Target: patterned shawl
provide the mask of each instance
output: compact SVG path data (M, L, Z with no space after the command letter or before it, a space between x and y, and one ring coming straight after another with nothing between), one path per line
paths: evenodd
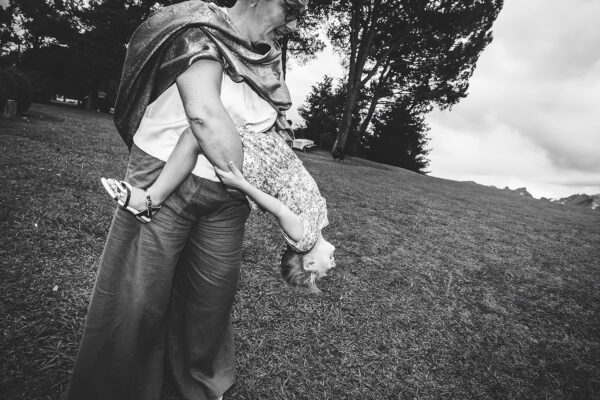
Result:
M196 0L181 3L163 8L156 12L134 32L128 47L115 107L114 119L116 127L127 146L131 149L133 137L143 117L146 107L162 94L191 63L198 59L212 59L223 63L225 72L236 82L245 81L257 93L280 113L275 125L279 131L293 134L285 118L285 112L291 105L290 96L282 75L281 52L278 46L273 42L253 43L242 37L232 25L227 15L215 5Z

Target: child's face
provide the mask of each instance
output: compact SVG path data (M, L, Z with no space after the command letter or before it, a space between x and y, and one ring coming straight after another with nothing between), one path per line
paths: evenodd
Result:
M335 266L335 263L333 255L335 248L331 243L327 241L321 236L320 236L315 245L309 252L304 255L303 259L304 269L316 274L318 279L326 276L328 271Z

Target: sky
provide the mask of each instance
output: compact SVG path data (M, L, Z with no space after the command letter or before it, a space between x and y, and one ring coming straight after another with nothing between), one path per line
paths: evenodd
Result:
M430 176L511 188L525 187L535 197L559 198L577 193L600 194L600 30L597 19L600 14L600 0L505 0L504 7L493 27L494 40L482 53L471 81L468 96L450 110L435 110L426 118L430 128ZM292 65L287 78L294 104L288 115L296 123L302 123L295 109L303 103L312 85L321 80L325 73L336 76L343 75L338 58L328 49L315 60L304 66Z
M559 198L578 193L600 194L600 29L596 18L600 13L600 0L505 0L504 7L493 27L494 40L482 53L471 81L468 96L450 110L435 110L426 118L430 128L430 176L511 188L525 187L535 197ZM288 116L297 124L303 124L296 109L303 104L313 85L322 80L325 74L342 77L344 73L338 57L328 48L313 61L302 66L291 63L286 79L294 102ZM8 5L8 0L0 0L0 5Z

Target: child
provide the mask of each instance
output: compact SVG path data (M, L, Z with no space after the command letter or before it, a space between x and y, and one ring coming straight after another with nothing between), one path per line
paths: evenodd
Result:
M237 126L244 151L243 175L231 161L229 165L230 171L225 171L215 167L215 172L224 184L239 190L252 200L253 208L259 207L275 216L281 228L287 247L282 256L281 263L281 272L286 281L293 286L305 286L318 293L315 281L326 275L328 270L334 267L333 253L336 248L322 237L321 231L328 223L325 201L321 196L315 181L292 150L274 130L263 132L256 132ZM102 178L102 182L108 193L123 207L130 211L142 222L147 223L151 221L152 215L160 209L159 205L176 189L191 172L201 151L197 141L189 127L181 135L176 146L155 183L145 191L132 187L125 182Z

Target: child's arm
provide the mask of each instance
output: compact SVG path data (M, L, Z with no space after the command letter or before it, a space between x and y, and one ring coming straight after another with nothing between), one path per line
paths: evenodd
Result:
M147 190L154 203L158 204L162 204L170 194L176 190L176 189L192 171L197 161L198 154L200 153L200 147L195 137L188 127L181 135L173 151L156 181Z
M224 184L238 189L251 198L255 203L268 212L274 215L282 229L292 240L297 241L302 239L304 229L302 221L300 217L289 209L285 204L278 199L260 190L248 183L233 162L229 162L230 171L224 171L215 166L216 172Z

